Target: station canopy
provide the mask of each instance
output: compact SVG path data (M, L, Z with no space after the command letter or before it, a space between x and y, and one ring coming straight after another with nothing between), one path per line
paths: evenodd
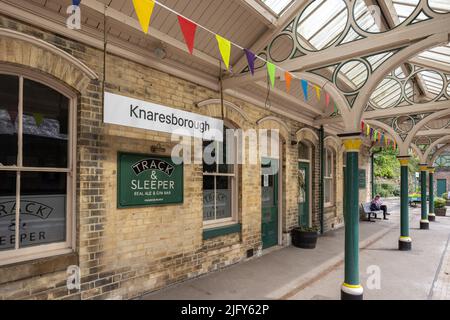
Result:
M17 7L22 9L25 21L28 12L33 12L36 20L68 37L102 48L106 39L108 52L159 69L218 91L220 76L225 93L316 127L323 125L327 134L354 133L362 130L373 143L398 147L401 155L413 151L423 163L433 164L450 142L450 0L444 0L232 0L158 0L153 11L148 35L142 32L131 0L82 0L80 5L82 20L82 30L70 30L64 27L67 6L71 4L71 0L3 0L5 11L13 12L17 18ZM232 46L229 70L223 63L215 38L201 27L197 30L193 55L189 54L175 12L240 46ZM246 55L242 48L247 48L257 55L254 75L250 72ZM267 71L267 60L276 65L276 81L272 88ZM294 78L289 89L286 85L286 72Z

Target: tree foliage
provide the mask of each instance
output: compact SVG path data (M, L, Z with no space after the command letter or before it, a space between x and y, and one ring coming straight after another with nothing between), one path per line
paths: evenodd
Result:
M397 152L391 149L383 149L375 155L374 160L374 173L375 177L387 179L398 179L400 176L400 167L399 162L397 158Z

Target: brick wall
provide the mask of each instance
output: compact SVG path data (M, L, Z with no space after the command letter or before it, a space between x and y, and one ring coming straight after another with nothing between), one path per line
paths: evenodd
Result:
M22 65L64 82L78 92L77 131L76 213L76 253L62 257L53 257L0 267L0 298L43 299L84 299L131 298L244 260L248 249L261 250L261 238L260 165L245 164L240 168L239 189L239 220L242 224L242 232L204 241L202 237L202 169L200 165L185 165L184 186L185 202L180 205L123 209L116 209L117 151L149 153L152 145L159 143L168 151L171 147L170 135L143 130L102 124L102 83L98 80L89 80L75 68L43 49L38 49L26 42L5 38L0 40L0 61ZM200 108L195 104L210 98L219 98L218 93L167 74L115 56L107 55L106 87L108 91L204 115L221 117L219 105L211 105ZM224 97L240 107L248 120L231 108L225 109L225 117L243 129L258 128L257 121L268 116L277 116L287 128L274 121L267 121L260 125L280 130L283 140L283 208L281 215L284 244L288 244L288 233L297 223L297 147L291 144L292 137L304 125L231 97ZM43 40L69 53L84 63L102 78L103 53L95 49L9 18L0 16L0 27L16 30ZM77 264L81 267L82 279L81 291L67 291L65 268L71 264ZM313 154L313 222L318 225L318 149ZM332 221L342 213L342 204L339 200L336 207L329 213ZM342 185L341 176L338 172L337 185ZM338 157L337 166L341 166L342 157ZM12 277L21 272L21 277Z

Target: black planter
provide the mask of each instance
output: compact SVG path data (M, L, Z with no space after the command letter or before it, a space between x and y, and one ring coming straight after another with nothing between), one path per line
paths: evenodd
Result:
M435 215L438 216L446 216L447 208L445 207L441 208L435 208Z
M298 228L294 228L291 233L292 237L292 244L296 247L306 249L313 249L316 247L317 239L318 235L316 231L302 231Z

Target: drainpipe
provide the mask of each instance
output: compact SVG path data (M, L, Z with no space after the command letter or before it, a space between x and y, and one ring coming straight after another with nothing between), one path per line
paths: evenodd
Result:
M320 229L320 233L323 234L324 230L324 172L325 168L324 149L324 129L322 125L319 130L319 152L320 166L319 189L319 209Z
M383 150L379 149L378 151L375 151L371 153L371 196L372 200L374 198L376 194L374 170L374 161L375 155L381 152Z

